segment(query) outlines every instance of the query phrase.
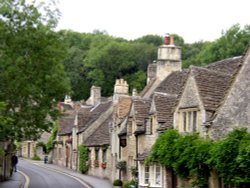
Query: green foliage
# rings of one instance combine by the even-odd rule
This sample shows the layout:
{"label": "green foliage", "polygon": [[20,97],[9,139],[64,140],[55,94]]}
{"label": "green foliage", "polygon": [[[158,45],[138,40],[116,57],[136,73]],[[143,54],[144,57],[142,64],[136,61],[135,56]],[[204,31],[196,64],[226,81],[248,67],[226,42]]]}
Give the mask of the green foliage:
{"label": "green foliage", "polygon": [[211,152],[212,157],[210,161],[211,165],[213,165],[223,179],[226,184],[234,184],[239,185],[242,183],[246,183],[250,182],[250,171],[249,173],[250,163],[249,155],[250,153],[250,134],[244,129],[238,129],[230,133],[224,138],[215,143]]}
{"label": "green foliage", "polygon": [[222,36],[218,39],[212,42],[204,42],[202,41],[191,44],[184,44],[183,47],[183,67],[187,67],[190,65],[200,65],[198,66],[204,65],[218,61],[227,58],[237,56],[239,56],[243,54],[245,49],[249,42],[250,34],[250,26],[246,24],[242,30],[239,24],[235,24],[226,31],[222,32]]}
{"label": "green foliage", "polygon": [[185,178],[193,176],[195,177],[193,184],[203,187],[208,183],[207,179],[209,175],[209,169],[205,162],[209,157],[209,152],[210,142],[201,138],[195,133],[183,135],[179,135],[179,133],[175,130],[170,129],[165,132],[161,134],[155,143],[152,148],[151,155],[147,160],[147,162],[153,161],[157,161],[161,164],[171,169],[178,175]]}
{"label": "green foliage", "polygon": [[49,153],[54,147],[54,146],[53,142],[56,138],[58,127],[58,122],[56,121],[55,120],[53,128],[51,132],[51,134],[46,145],[46,153]]}
{"label": "green foliage", "polygon": [[250,134],[244,129],[237,129],[230,133],[224,138],[215,142],[209,141],[211,140],[201,138],[197,133],[188,133],[180,136],[176,130],[169,129],[160,135],[151,149],[151,155],[147,158],[146,162],[149,163],[153,161],[158,162],[163,165],[174,171],[174,173],[183,178],[191,178],[194,180],[191,185],[201,187],[206,187],[208,183],[208,179],[211,169],[215,169],[223,179],[226,184],[234,184],[239,185],[250,181],[250,171],[249,173],[250,163],[249,155],[250,153]]}
{"label": "green foliage", "polygon": [[151,155],[146,159],[146,163],[148,163],[151,161],[157,161],[161,164],[169,168],[171,168],[173,163],[175,162],[175,156],[173,156],[174,153],[176,149],[175,146],[176,141],[180,138],[180,137],[179,133],[176,130],[170,129],[165,132],[160,134],[154,145],[152,146]]}
{"label": "green foliage", "polygon": [[39,156],[35,155],[35,156],[30,159],[32,160],[41,160],[41,158]]}
{"label": "green foliage", "polygon": [[80,145],[79,147],[78,145],[79,160],[79,168],[80,172],[84,174],[88,171],[88,167],[86,163],[87,163],[88,159],[88,148],[86,146],[82,145]]}
{"label": "green foliage", "polygon": [[[70,90],[69,83],[62,64],[60,63],[64,57],[65,53],[65,48],[57,33],[53,31],[57,22],[57,18],[56,11],[52,11],[48,6],[30,4],[25,1],[11,0],[0,0],[0,52],[1,56],[0,63],[0,101],[4,101],[6,105],[6,110],[4,116],[11,118],[14,123],[8,124],[9,128],[9,132],[4,139],[15,139],[19,140],[28,139],[34,140],[38,138],[42,131],[46,131],[50,129],[52,125],[48,116],[55,120],[58,115],[58,111],[55,104],[64,97]],[[39,12],[39,8],[45,8],[45,10]]]}
{"label": "green foliage", "polygon": [[113,181],[113,185],[116,186],[122,186],[123,184],[122,180],[118,179],[116,179]]}
{"label": "green foliage", "polygon": [[5,115],[6,108],[6,104],[4,102],[0,102],[0,141],[3,140],[5,140],[6,135],[10,132],[11,128],[11,124],[13,123],[13,119]]}

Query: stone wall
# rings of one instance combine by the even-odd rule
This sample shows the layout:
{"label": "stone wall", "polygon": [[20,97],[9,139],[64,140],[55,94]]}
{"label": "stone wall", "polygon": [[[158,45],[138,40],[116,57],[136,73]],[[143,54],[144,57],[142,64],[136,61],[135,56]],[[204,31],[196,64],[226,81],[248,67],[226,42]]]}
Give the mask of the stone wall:
{"label": "stone wall", "polygon": [[245,60],[241,69],[232,86],[232,88],[229,92],[227,97],[224,103],[220,109],[219,108],[218,114],[211,127],[210,135],[213,139],[217,139],[231,131],[235,128],[246,127],[250,132],[250,79],[249,75],[250,69],[250,57],[249,53],[245,56]]}

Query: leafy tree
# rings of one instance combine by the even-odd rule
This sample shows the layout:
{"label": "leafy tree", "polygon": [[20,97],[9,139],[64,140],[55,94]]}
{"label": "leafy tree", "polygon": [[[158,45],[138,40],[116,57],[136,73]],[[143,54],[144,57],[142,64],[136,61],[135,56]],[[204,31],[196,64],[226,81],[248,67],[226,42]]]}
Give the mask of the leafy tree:
{"label": "leafy tree", "polygon": [[65,96],[70,91],[69,82],[64,71],[64,66],[60,63],[64,57],[65,51],[64,47],[57,33],[53,31],[57,22],[57,16],[56,11],[52,11],[48,6],[44,5],[44,10],[40,14],[38,7],[42,7],[39,5],[29,4],[24,1],[12,0],[1,0],[0,15],[0,81],[0,101],[4,101],[6,105],[4,116],[9,117],[14,120],[9,126],[9,134],[7,134],[5,139],[36,139],[42,131],[51,129],[52,124],[50,120],[57,117],[59,111],[55,108],[57,102]]}
{"label": "leafy tree", "polygon": [[136,42],[141,43],[152,44],[157,47],[163,44],[163,37],[156,35],[146,35],[144,36],[139,38],[133,41]]}

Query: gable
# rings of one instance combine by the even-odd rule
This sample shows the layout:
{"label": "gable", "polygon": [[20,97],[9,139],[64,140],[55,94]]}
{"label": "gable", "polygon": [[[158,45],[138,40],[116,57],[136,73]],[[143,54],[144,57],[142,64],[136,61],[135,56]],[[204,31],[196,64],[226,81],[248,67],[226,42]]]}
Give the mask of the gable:
{"label": "gable", "polygon": [[227,133],[235,128],[243,127],[248,128],[248,131],[250,131],[250,79],[249,75],[250,69],[250,48],[247,52],[243,58],[243,62],[242,67],[235,78],[233,83],[223,104],[219,109],[214,120],[213,120],[211,129],[211,136],[216,139]]}
{"label": "gable", "polygon": [[199,93],[196,82],[194,78],[195,77],[189,76],[188,80],[187,81],[181,96],[180,101],[179,99],[178,109],[191,108],[198,108],[200,106],[201,102],[199,95]]}

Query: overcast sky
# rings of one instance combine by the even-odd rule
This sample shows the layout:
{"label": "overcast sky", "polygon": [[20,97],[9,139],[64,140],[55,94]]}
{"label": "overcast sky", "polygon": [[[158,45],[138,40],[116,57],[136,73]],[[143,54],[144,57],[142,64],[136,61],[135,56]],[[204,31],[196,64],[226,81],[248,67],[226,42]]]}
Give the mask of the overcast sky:
{"label": "overcast sky", "polygon": [[62,16],[59,22],[58,29],[70,29],[79,32],[93,32],[95,29],[107,31],[110,36],[121,37],[127,39],[133,39],[141,37],[148,34],[154,34],[162,36],[166,33],[174,33],[183,37],[186,43],[191,43],[202,40],[205,41],[212,41],[220,37],[222,30],[226,30],[238,22],[242,27],[247,24],[250,24],[250,0],[59,0],[58,6],[62,14]]}

